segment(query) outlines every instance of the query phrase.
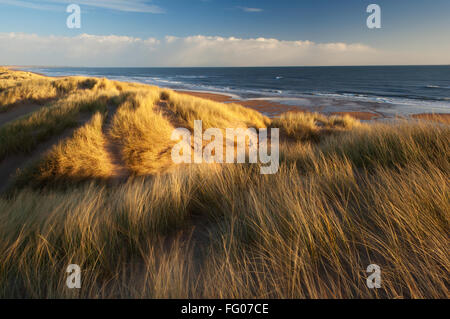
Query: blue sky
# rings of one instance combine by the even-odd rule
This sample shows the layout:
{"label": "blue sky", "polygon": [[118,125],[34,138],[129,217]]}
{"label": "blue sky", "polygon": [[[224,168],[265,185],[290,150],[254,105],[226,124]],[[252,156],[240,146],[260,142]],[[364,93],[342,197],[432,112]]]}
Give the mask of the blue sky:
{"label": "blue sky", "polygon": [[[102,0],[98,1],[54,0],[41,1],[27,0],[0,0],[0,32],[3,36],[0,48],[5,42],[6,34],[24,34],[22,42],[14,39],[11,44],[16,46],[25,45],[31,35],[39,36],[41,46],[55,36],[80,42],[80,35],[97,36],[96,41],[105,42],[103,36],[122,36],[131,39],[154,39],[165,42],[166,36],[178,37],[179,48],[198,52],[201,47],[217,45],[217,38],[235,38],[245,40],[263,38],[286,42],[279,51],[271,51],[274,55],[292,51],[286,62],[302,63],[302,58],[294,59],[293,41],[312,41],[316,46],[310,45],[297,53],[302,56],[306,51],[324,55],[322,61],[304,57],[305,65],[314,64],[327,65],[327,54],[332,55],[330,46],[325,48],[317,45],[339,43],[350,46],[334,52],[348,57],[334,60],[338,64],[350,64],[355,54],[357,62],[364,63],[363,55],[367,55],[366,64],[400,64],[403,60],[409,64],[450,64],[450,35],[449,0],[338,0],[299,0],[295,1],[281,0],[274,1],[264,0],[156,0],[152,1],[136,0]],[[382,10],[382,29],[371,30],[366,27],[366,7],[371,3],[379,4]],[[82,29],[67,29],[66,24],[67,14],[64,9],[71,3],[80,4],[82,11]],[[149,46],[140,53],[145,55],[149,51],[167,51],[168,44],[162,43]],[[150,65],[152,60],[164,65],[161,57],[148,54],[148,63],[143,55],[138,60]],[[204,36],[195,48],[187,45],[190,36]],[[169,61],[175,65],[192,63],[192,59],[175,58]],[[276,63],[283,64],[280,60],[268,59],[267,63],[262,57],[256,61],[263,64]],[[242,52],[249,48],[257,51],[253,43],[242,42]],[[11,51],[10,56],[0,53],[0,58],[17,62]],[[209,58],[215,51],[199,52]],[[80,56],[72,56],[73,61],[80,65]],[[22,57],[24,64],[37,59]],[[352,44],[366,47],[368,51],[363,53],[361,47],[351,47]],[[236,52],[232,52],[231,58],[240,58]],[[209,59],[205,65],[215,65],[214,61]],[[226,65],[223,60],[218,60],[216,65]],[[121,55],[125,54],[122,38]],[[243,61],[251,61],[250,57],[243,57]],[[240,47],[233,42],[234,51]],[[72,62],[66,52],[65,58]],[[113,64],[113,59],[107,63]]]}

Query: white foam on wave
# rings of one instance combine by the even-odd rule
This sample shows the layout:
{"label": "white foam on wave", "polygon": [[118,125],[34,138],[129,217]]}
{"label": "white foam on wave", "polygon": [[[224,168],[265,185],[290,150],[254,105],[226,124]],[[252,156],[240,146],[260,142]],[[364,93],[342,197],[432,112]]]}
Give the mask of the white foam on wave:
{"label": "white foam on wave", "polygon": [[450,89],[450,86],[446,86],[432,85],[427,85],[424,87],[434,89]]}
{"label": "white foam on wave", "polygon": [[441,106],[445,107],[450,108],[450,103],[445,102],[446,98],[441,101],[437,100],[421,100],[408,98],[394,97],[372,96],[365,95],[361,94],[355,94],[345,93],[341,94],[333,93],[314,93],[315,96],[332,98],[339,99],[350,99],[359,101],[376,103],[385,104],[399,105],[436,106]]}

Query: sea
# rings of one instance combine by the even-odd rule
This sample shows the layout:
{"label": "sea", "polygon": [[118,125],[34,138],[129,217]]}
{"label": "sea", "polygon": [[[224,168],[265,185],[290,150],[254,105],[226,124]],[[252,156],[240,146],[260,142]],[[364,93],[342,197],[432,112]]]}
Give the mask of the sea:
{"label": "sea", "polygon": [[372,66],[350,67],[238,67],[216,68],[113,68],[34,67],[25,69],[51,76],[68,76],[73,75],[103,77],[114,80],[144,83],[179,90],[225,94],[237,99],[270,101],[324,113],[366,111],[373,112],[387,118],[397,116],[425,113],[450,113],[450,65],[445,66]]}

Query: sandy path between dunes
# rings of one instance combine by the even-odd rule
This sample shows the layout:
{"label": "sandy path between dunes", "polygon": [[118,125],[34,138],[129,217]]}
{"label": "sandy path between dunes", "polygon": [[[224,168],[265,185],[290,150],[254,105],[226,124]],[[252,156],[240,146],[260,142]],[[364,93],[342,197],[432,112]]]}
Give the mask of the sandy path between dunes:
{"label": "sandy path between dunes", "polygon": [[6,112],[0,112],[0,127],[8,123],[13,121],[30,114],[44,107],[46,107],[46,105],[32,104],[23,104],[17,106]]}
{"label": "sandy path between dunes", "polygon": [[[94,114],[88,113],[84,113],[80,115],[77,125],[64,131],[63,133],[53,137],[51,139],[39,144],[35,150],[31,154],[25,155],[14,155],[6,158],[0,162],[0,193],[7,189],[17,171],[24,168],[40,158],[52,149],[52,147],[66,139],[71,138],[76,130],[89,122]],[[111,177],[111,181],[116,182],[124,181],[131,175],[123,160],[120,150],[120,145],[117,144],[109,133],[113,118],[118,108],[110,106],[108,109],[108,114],[105,119],[103,127],[103,132],[105,140],[105,148],[110,157],[110,160],[113,165],[113,172]]]}
{"label": "sandy path between dunes", "polygon": [[68,138],[72,137],[73,133],[80,127],[84,125],[92,118],[92,114],[83,113],[85,114],[80,114],[77,125],[72,128],[66,129],[63,133],[53,137],[51,139],[39,144],[36,149],[29,154],[25,155],[17,155],[9,156],[0,162],[0,193],[7,189],[12,179],[19,169],[22,169],[29,165],[40,158],[46,153],[51,150],[53,146]]}
{"label": "sandy path between dunes", "polygon": [[102,128],[105,141],[104,147],[106,151],[109,155],[111,164],[113,165],[113,169],[110,179],[117,182],[124,181],[131,175],[129,170],[127,169],[121,153],[120,146],[114,139],[111,135],[110,132],[114,116],[119,108],[118,106],[108,106],[108,112],[103,124],[103,128]]}

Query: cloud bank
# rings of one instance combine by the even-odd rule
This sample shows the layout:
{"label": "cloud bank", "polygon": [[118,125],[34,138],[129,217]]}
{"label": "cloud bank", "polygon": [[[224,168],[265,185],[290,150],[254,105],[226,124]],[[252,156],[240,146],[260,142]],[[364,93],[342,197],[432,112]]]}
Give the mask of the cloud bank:
{"label": "cloud bank", "polygon": [[0,64],[19,65],[78,66],[121,66],[125,67],[160,66],[172,66],[176,67],[191,66],[300,66],[327,65],[413,64],[421,62],[406,59],[403,54],[389,54],[362,44],[330,43],[317,43],[309,41],[286,41],[265,38],[245,39],[231,37],[227,38],[197,35],[181,38],[168,36],[161,40],[153,38],[144,39],[125,36],[102,36],[83,34],[75,37],[53,36],[41,36],[33,34],[17,33],[0,33]]}

